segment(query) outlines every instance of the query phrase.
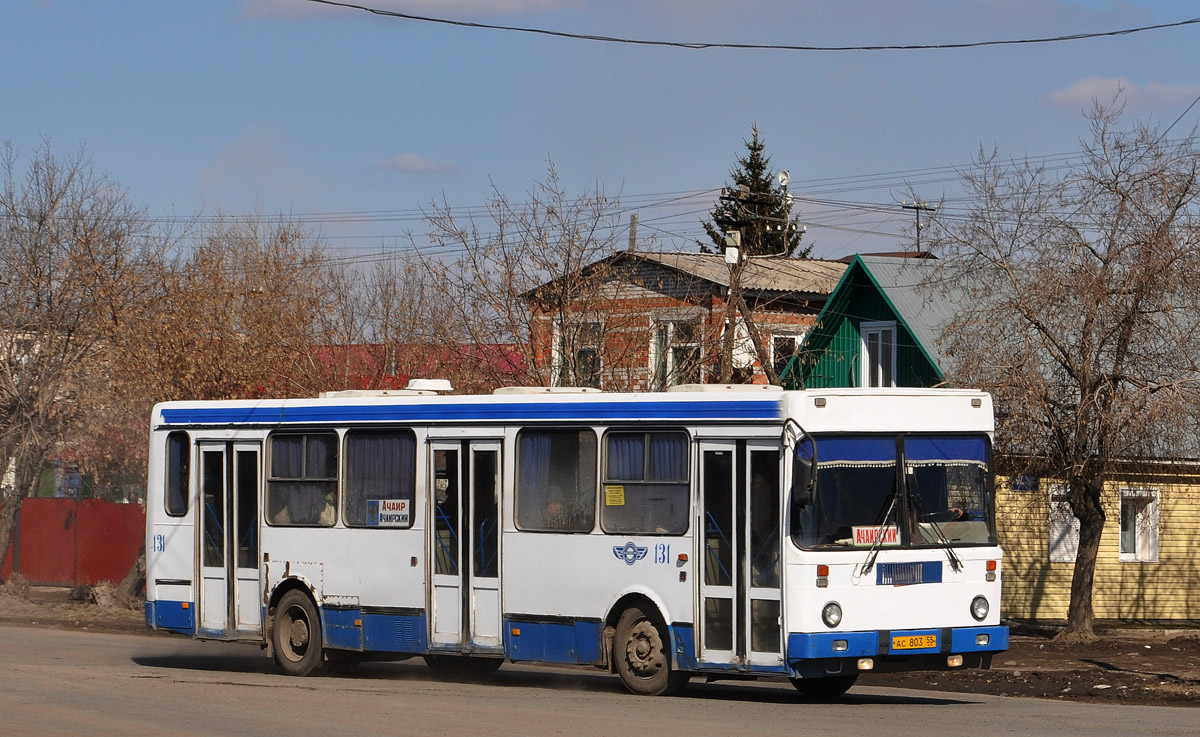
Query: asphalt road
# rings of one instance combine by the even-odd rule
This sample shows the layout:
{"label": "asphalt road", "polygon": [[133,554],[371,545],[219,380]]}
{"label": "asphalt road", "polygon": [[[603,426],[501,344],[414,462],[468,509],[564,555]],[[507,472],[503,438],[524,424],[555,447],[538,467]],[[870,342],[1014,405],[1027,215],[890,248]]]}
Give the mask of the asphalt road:
{"label": "asphalt road", "polygon": [[280,675],[256,646],[195,642],[181,637],[121,635],[0,625],[0,735],[122,736],[259,735],[286,737],[313,735],[554,735],[837,735],[927,736],[931,734],[1095,736],[1100,735],[1200,735],[1200,710],[1168,707],[1115,706],[856,686],[841,702],[826,704],[804,700],[787,683],[692,683],[683,697],[639,698],[625,693],[616,678],[591,669],[561,669],[507,664],[484,683],[463,684],[440,681],[417,659],[399,663],[367,663],[349,676],[298,679]]}

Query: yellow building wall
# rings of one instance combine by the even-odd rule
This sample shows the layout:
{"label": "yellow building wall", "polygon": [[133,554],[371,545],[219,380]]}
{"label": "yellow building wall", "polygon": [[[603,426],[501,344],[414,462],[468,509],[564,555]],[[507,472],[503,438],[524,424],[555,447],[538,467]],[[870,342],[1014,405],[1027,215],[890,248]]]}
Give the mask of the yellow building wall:
{"label": "yellow building wall", "polygon": [[[1200,476],[1193,474],[1169,477],[1129,474],[1106,485],[1104,500],[1106,520],[1097,560],[1093,594],[1094,617],[1101,620],[1200,620]],[[1013,490],[1006,478],[996,478],[998,536],[1004,552],[1003,570],[1002,614],[1005,618],[1049,621],[1066,620],[1074,562],[1049,562],[1049,501],[1051,482],[1042,478],[1037,491]],[[1121,561],[1119,554],[1120,534],[1119,489],[1132,487],[1156,489],[1158,493],[1158,562]]]}

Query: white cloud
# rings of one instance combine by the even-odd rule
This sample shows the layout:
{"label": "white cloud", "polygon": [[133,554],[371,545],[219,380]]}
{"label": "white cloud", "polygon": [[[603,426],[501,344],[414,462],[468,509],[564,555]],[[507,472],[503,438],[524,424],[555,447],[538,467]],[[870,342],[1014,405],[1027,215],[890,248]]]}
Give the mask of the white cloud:
{"label": "white cloud", "polygon": [[1192,85],[1175,86],[1156,83],[1149,83],[1139,87],[1125,77],[1104,78],[1092,76],[1080,80],[1068,87],[1051,93],[1044,98],[1053,105],[1075,108],[1090,108],[1094,99],[1104,103],[1112,100],[1119,92],[1123,94],[1128,110],[1150,110],[1169,107],[1189,102],[1200,94],[1200,86]]}
{"label": "white cloud", "polygon": [[[461,17],[468,14],[494,16],[578,6],[578,0],[346,0],[348,4],[359,5],[376,9],[432,17]],[[335,14],[364,14],[361,10],[302,0],[243,0],[242,14],[249,17],[265,19],[300,19],[318,17],[328,17]]]}
{"label": "white cloud", "polygon": [[269,207],[279,201],[314,192],[320,187],[320,180],[314,172],[293,162],[290,149],[290,138],[286,131],[274,124],[264,123],[245,129],[202,170],[197,179],[197,189],[206,200],[216,201],[226,207],[235,207],[266,203]]}
{"label": "white cloud", "polygon": [[406,153],[378,162],[377,167],[409,173],[425,175],[452,174],[460,172],[459,166],[449,162],[437,162],[426,159],[416,154]]}

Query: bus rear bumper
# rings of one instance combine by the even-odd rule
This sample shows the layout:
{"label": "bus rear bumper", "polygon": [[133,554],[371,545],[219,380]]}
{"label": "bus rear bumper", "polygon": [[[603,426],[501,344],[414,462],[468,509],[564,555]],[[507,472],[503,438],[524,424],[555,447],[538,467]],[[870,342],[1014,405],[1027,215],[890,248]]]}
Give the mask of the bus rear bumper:
{"label": "bus rear bumper", "polygon": [[867,670],[890,672],[921,670],[947,670],[965,668],[990,668],[992,655],[1008,648],[1009,630],[1005,625],[956,628],[938,628],[914,630],[807,633],[789,633],[787,643],[787,665],[795,676],[806,678],[849,674]]}

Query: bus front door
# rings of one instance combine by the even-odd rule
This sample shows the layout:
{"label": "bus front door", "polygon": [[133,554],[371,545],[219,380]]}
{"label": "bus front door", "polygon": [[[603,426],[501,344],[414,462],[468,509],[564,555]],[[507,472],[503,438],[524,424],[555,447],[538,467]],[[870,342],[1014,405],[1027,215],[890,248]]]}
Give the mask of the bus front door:
{"label": "bus front door", "polygon": [[731,667],[741,671],[777,670],[782,666],[780,478],[782,455],[778,447],[743,440],[700,443],[701,469],[699,558],[703,568],[700,580],[699,662],[703,665]]}
{"label": "bus front door", "polygon": [[198,634],[216,639],[247,639],[261,637],[261,606],[259,592],[259,513],[260,446],[256,443],[236,442],[202,443],[198,444],[200,510]]}
{"label": "bus front door", "polygon": [[429,493],[432,518],[427,528],[431,531],[429,616],[431,651],[470,653],[502,653],[499,547],[502,455],[500,443],[495,441],[464,441],[460,443],[433,443]]}

